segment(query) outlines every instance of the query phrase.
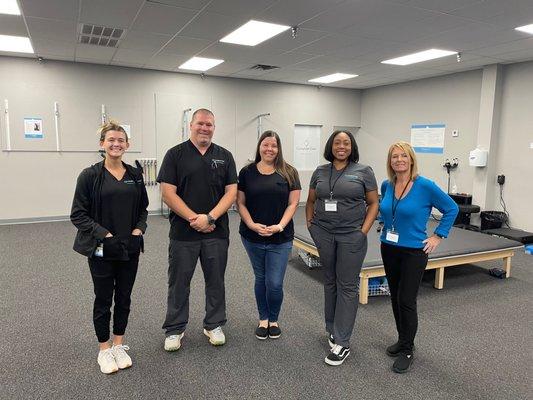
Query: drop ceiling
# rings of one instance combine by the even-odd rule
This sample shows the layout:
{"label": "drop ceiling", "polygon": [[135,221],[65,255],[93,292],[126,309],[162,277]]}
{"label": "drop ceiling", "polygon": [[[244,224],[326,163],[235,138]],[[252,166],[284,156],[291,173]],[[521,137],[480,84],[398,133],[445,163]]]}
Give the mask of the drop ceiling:
{"label": "drop ceiling", "polygon": [[[208,71],[205,75],[305,84],[310,79],[337,72],[360,75],[355,78],[326,85],[349,88],[366,88],[479,68],[494,63],[510,63],[533,60],[533,36],[513,29],[519,26],[533,23],[533,0],[195,0],[19,0],[22,16],[0,15],[0,35],[29,36],[35,51],[34,55],[0,52],[0,55],[17,56],[123,66],[179,72],[178,66],[193,56],[222,59],[226,61]],[[218,40],[251,19],[298,27],[296,36],[289,30],[259,45],[252,47],[222,43]],[[79,43],[79,35],[83,24],[125,29],[116,48]],[[452,56],[408,66],[383,65],[380,61],[430,48],[439,48],[461,52],[461,63]],[[258,63],[280,67],[268,72],[251,68]]]}

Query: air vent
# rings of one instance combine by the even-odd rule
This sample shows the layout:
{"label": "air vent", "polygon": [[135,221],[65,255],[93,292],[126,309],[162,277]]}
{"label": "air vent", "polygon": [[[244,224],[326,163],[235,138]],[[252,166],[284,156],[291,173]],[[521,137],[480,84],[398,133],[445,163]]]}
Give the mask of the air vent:
{"label": "air vent", "polygon": [[78,39],[79,43],[95,45],[107,47],[118,47],[119,41],[123,37],[125,30],[121,28],[115,28],[85,24],[80,24]]}
{"label": "air vent", "polygon": [[270,65],[258,64],[250,68],[251,69],[258,70],[269,71],[267,70],[279,69],[279,67]]}

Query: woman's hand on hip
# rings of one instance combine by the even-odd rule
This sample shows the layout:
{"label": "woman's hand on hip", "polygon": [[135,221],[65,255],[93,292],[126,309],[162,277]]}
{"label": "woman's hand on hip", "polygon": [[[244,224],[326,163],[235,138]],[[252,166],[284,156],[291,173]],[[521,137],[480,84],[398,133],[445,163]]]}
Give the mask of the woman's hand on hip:
{"label": "woman's hand on hip", "polygon": [[439,237],[435,235],[432,236],[424,240],[423,242],[425,245],[423,249],[426,254],[429,254],[433,252],[438,246],[441,242],[443,240]]}

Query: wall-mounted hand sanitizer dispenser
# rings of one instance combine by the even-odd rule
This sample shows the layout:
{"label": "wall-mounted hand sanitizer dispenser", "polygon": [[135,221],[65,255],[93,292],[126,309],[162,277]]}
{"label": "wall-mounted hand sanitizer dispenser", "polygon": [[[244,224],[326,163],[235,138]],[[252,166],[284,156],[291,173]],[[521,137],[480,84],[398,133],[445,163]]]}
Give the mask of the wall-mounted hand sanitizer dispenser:
{"label": "wall-mounted hand sanitizer dispenser", "polygon": [[489,151],[477,148],[470,152],[469,159],[469,164],[470,166],[479,167],[484,167],[487,165],[488,153],[488,152]]}

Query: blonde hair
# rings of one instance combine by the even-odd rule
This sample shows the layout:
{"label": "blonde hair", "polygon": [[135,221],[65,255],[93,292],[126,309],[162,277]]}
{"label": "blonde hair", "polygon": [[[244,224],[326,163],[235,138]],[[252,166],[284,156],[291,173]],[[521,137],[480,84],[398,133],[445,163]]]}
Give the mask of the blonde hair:
{"label": "blonde hair", "polygon": [[410,180],[414,180],[418,175],[418,168],[416,156],[414,150],[410,144],[404,141],[399,141],[392,144],[388,150],[387,163],[386,167],[387,169],[387,174],[390,182],[395,182],[396,178],[396,174],[392,168],[391,163],[392,153],[394,149],[400,149],[410,156],[411,161],[410,170]]}
{"label": "blonde hair", "polygon": [[127,143],[128,141],[128,136],[124,128],[117,122],[113,120],[110,120],[104,124],[99,128],[98,132],[100,136],[100,140],[101,142],[105,141],[105,136],[107,132],[112,131],[116,131],[124,133],[126,141]]}

